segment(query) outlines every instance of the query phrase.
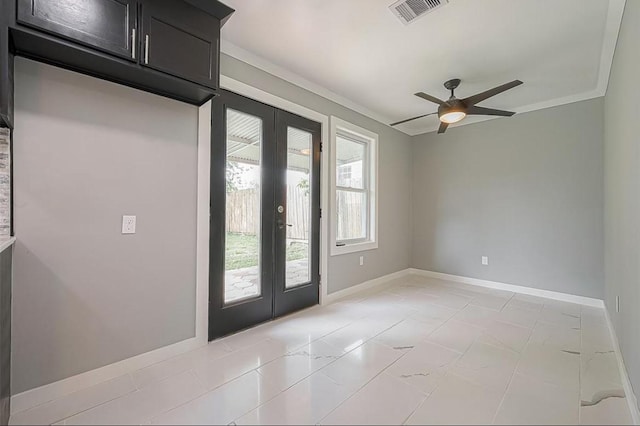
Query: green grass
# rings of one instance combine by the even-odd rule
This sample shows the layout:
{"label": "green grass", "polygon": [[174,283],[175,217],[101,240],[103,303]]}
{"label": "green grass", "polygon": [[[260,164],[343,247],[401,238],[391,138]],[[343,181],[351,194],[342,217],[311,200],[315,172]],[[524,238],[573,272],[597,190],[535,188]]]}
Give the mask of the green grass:
{"label": "green grass", "polygon": [[[229,233],[226,236],[226,243],[225,264],[226,270],[231,270],[254,266],[258,266],[258,253],[259,255],[258,238],[254,235],[248,235]],[[307,244],[293,242],[287,249],[287,261],[299,260],[307,257]]]}

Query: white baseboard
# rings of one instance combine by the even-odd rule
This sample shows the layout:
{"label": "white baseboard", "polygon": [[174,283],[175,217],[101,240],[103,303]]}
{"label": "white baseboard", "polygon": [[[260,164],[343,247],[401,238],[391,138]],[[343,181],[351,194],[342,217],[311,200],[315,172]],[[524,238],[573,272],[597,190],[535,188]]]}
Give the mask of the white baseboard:
{"label": "white baseboard", "polygon": [[610,317],[608,310],[605,304],[604,308],[606,319],[612,339],[618,363],[621,378],[628,405],[631,413],[633,424],[640,425],[640,411],[638,406],[638,402],[629,379],[620,348],[617,334]]}
{"label": "white baseboard", "polygon": [[106,381],[185,353],[204,345],[202,340],[195,337],[145,353],[102,367],[17,394],[11,397],[11,415],[21,412],[80,390]]}
{"label": "white baseboard", "polygon": [[410,272],[416,275],[456,282],[488,288],[502,290],[546,298],[561,301],[600,308],[604,308],[604,300],[540,289],[517,285],[497,282],[479,279],[448,274],[412,268]]}
{"label": "white baseboard", "polygon": [[392,284],[394,280],[411,275],[411,269],[405,269],[364,282],[353,286],[327,295],[324,302],[325,304],[329,304],[357,293],[379,287]]}
{"label": "white baseboard", "polygon": [[603,300],[539,289],[478,279],[447,274],[411,268],[409,272],[415,275],[474,285],[489,288],[503,290],[546,298],[589,306],[603,309],[605,313],[607,323],[613,342],[623,386],[632,418],[633,424],[640,425],[640,411],[637,398],[633,390],[624,362],[620,348],[616,332],[610,317],[609,312]]}
{"label": "white baseboard", "polygon": [[210,205],[209,194],[210,168],[211,102],[207,102],[198,109],[198,147],[197,212],[196,279],[195,286],[197,298],[195,309],[195,326],[196,336],[182,341],[105,366],[26,391],[11,397],[11,415],[18,413],[77,391],[171,358],[207,344],[208,322],[209,231],[209,209]]}
{"label": "white baseboard", "polygon": [[[11,397],[11,415],[15,414],[59,398],[69,394],[154,364],[179,355],[204,345],[207,342],[195,337],[102,367],[33,389],[20,393]],[[329,295],[324,302],[328,304],[358,292],[389,284],[396,279],[409,275],[408,269],[374,279]]]}
{"label": "white baseboard", "polygon": [[[202,339],[192,338],[93,370],[11,396],[11,414],[15,414],[69,394],[162,361],[194,349],[204,345]],[[377,288],[382,288],[393,285],[395,280],[411,275],[416,275],[456,282],[509,291],[597,307],[605,307],[602,300],[507,284],[410,268],[379,277],[328,295],[322,304],[329,304],[357,293]],[[633,396],[626,372],[622,366],[627,383],[624,388],[628,395]],[[629,399],[633,399],[635,404],[635,397]],[[637,416],[637,405],[635,413]]]}

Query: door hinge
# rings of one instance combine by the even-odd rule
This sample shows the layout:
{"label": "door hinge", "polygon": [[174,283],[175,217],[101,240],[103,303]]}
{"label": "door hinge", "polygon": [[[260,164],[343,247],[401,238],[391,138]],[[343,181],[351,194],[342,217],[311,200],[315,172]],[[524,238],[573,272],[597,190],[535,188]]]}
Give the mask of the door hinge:
{"label": "door hinge", "polygon": [[319,217],[322,218],[322,208],[320,208],[319,211]]}
{"label": "door hinge", "polygon": [[323,152],[323,142],[320,142],[320,152]]}

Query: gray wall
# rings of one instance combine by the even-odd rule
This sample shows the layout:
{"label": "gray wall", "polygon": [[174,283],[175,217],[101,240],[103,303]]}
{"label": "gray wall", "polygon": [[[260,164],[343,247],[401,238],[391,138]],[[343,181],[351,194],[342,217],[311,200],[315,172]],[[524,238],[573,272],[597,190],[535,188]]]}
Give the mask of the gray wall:
{"label": "gray wall", "polygon": [[10,416],[11,396],[11,346],[12,278],[12,259],[13,247],[11,246],[0,252],[0,425],[7,425]]}
{"label": "gray wall", "polygon": [[[640,222],[640,106],[637,100],[640,95],[640,45],[640,1],[627,1],[618,41],[605,102],[605,288],[606,292],[605,301],[615,327],[628,372],[636,395],[640,394],[640,333],[637,328],[640,323]],[[621,312],[616,313],[615,296],[620,296]]]}
{"label": "gray wall", "polygon": [[[16,256],[13,366],[14,392],[19,392],[194,336],[197,130],[197,108],[70,72],[20,59],[17,63],[15,157]],[[338,104],[228,56],[222,55],[222,74],[324,114],[336,116],[380,134],[379,195],[379,250],[329,257],[329,294],[386,274],[413,267],[594,297],[603,297],[603,99],[599,99],[452,129],[444,136],[429,134],[412,138]],[[120,235],[121,214],[138,215],[138,233],[133,236]],[[489,267],[479,265],[482,254],[490,257]],[[360,255],[365,255],[365,267],[358,266]]]}
{"label": "gray wall", "polygon": [[[333,115],[379,134],[379,246],[378,250],[329,257],[329,278],[322,280],[328,284],[328,292],[332,293],[377,277],[408,268],[410,263],[411,217],[411,138],[402,133],[320,96],[292,84],[229,56],[221,55],[221,72],[225,75],[326,115]],[[359,266],[360,255],[365,255],[365,266]]]}
{"label": "gray wall", "polygon": [[[17,393],[152,350],[194,336],[197,149],[197,109],[191,106],[20,58],[16,65],[15,200],[15,231],[19,238],[15,251],[15,279],[13,345],[13,393]],[[410,262],[411,190],[411,137],[223,54],[222,67],[224,74],[322,113],[336,116],[380,134],[379,193],[380,249],[330,258],[329,293],[408,267]],[[136,236],[120,235],[121,215],[134,213],[139,218]],[[365,255],[365,267],[359,266],[359,255]]]}
{"label": "gray wall", "polygon": [[[432,133],[414,138],[413,149],[413,267],[428,270],[598,298],[603,298],[603,99],[592,100],[450,129],[443,136]],[[482,255],[489,256],[489,266],[481,266]]]}
{"label": "gray wall", "polygon": [[[197,141],[197,108],[139,91],[19,58],[16,63],[16,130],[14,135],[15,231],[19,237],[15,250],[12,391],[16,393],[102,366],[195,336],[195,304]],[[124,213],[137,215],[137,235],[121,235],[121,217]]]}

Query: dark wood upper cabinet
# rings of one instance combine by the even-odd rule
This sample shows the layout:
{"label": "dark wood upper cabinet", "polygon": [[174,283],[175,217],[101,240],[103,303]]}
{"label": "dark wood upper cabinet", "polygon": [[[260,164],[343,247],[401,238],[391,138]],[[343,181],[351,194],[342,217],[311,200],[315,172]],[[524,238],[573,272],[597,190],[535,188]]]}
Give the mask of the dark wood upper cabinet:
{"label": "dark wood upper cabinet", "polygon": [[0,127],[4,127],[13,128],[14,102],[14,56],[10,49],[10,34],[8,26],[12,23],[12,19],[15,19],[15,2],[0,0]]}
{"label": "dark wood upper cabinet", "polygon": [[17,19],[19,23],[36,28],[133,61],[137,60],[136,46],[138,1],[134,0],[17,0],[18,8]]}
{"label": "dark wood upper cabinet", "polygon": [[200,106],[217,94],[219,87],[220,28],[233,13],[233,9],[216,0],[0,0],[0,123],[11,126],[13,106],[13,56],[22,56]]}
{"label": "dark wood upper cabinet", "polygon": [[219,70],[218,65],[219,55],[220,22],[216,17],[212,16],[189,4],[172,0],[153,0],[143,2],[141,9],[141,21],[142,65],[212,88],[218,89]]}

